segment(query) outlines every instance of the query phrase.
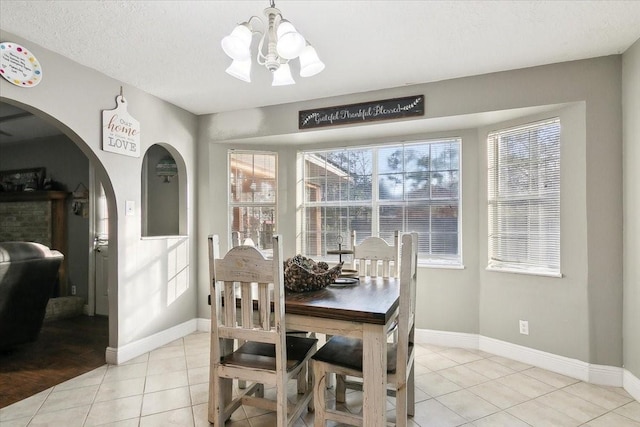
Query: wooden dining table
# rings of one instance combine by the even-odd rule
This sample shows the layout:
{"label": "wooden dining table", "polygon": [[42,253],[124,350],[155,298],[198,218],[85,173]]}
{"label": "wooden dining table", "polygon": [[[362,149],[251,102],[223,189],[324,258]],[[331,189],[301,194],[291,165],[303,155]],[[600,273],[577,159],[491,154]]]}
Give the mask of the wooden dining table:
{"label": "wooden dining table", "polygon": [[358,338],[363,341],[363,425],[370,427],[386,426],[386,414],[387,354],[386,350],[387,332],[393,322],[399,306],[399,280],[394,278],[382,278],[360,277],[357,284],[349,286],[337,286],[331,285],[321,290],[299,293],[287,292],[285,298],[286,325],[288,329]]}

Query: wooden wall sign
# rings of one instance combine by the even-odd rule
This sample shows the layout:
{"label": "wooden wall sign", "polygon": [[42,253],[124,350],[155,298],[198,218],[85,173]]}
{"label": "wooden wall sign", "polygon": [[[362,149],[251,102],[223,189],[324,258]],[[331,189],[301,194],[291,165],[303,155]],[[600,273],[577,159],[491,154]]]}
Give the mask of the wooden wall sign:
{"label": "wooden wall sign", "polygon": [[424,105],[424,95],[418,95],[414,96],[339,106],[310,110],[299,111],[299,129],[306,129],[329,126],[385,120],[403,118],[424,115],[425,110]]}
{"label": "wooden wall sign", "polygon": [[139,122],[128,113],[125,98],[121,95],[116,97],[117,108],[113,110],[103,110],[102,126],[103,130],[102,150],[110,152],[135,157],[140,157],[140,127]]}

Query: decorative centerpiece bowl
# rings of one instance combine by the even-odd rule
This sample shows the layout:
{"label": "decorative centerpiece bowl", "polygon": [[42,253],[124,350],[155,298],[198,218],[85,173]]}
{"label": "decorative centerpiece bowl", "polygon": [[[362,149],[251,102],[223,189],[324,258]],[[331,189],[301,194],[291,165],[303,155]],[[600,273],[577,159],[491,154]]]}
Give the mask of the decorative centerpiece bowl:
{"label": "decorative centerpiece bowl", "polygon": [[305,292],[323,289],[332,283],[341,273],[343,263],[342,262],[330,269],[326,262],[316,262],[311,259],[298,254],[284,262],[284,284],[287,289],[296,292]]}

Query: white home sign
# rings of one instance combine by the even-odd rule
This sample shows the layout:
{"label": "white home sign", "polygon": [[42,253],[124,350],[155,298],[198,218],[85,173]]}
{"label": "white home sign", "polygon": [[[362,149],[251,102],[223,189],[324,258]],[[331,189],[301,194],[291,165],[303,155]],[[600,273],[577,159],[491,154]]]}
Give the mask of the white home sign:
{"label": "white home sign", "polygon": [[135,157],[140,157],[140,123],[127,112],[126,101],[122,95],[116,97],[117,105],[115,110],[103,110],[103,118],[102,123],[103,131],[102,150],[110,152]]}

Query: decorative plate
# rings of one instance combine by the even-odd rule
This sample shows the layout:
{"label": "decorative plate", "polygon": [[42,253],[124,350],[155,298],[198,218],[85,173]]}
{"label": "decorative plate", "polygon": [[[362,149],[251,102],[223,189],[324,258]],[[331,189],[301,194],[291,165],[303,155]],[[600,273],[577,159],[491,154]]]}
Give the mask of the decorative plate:
{"label": "decorative plate", "polygon": [[330,285],[330,286],[335,287],[345,287],[354,286],[358,284],[360,279],[356,278],[351,278],[345,277],[343,278],[339,277],[334,280]]}
{"label": "decorative plate", "polygon": [[0,74],[4,79],[17,86],[26,87],[35,87],[42,79],[42,69],[38,61],[33,54],[23,47],[13,42],[2,42],[0,45]]}
{"label": "decorative plate", "polygon": [[340,277],[357,277],[358,275],[358,271],[353,269],[345,269],[343,268],[341,272]]}

